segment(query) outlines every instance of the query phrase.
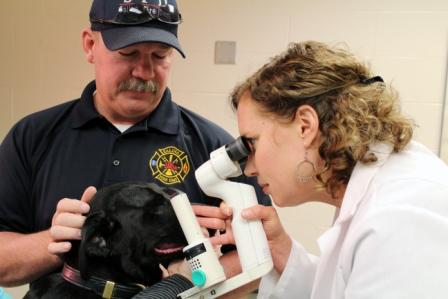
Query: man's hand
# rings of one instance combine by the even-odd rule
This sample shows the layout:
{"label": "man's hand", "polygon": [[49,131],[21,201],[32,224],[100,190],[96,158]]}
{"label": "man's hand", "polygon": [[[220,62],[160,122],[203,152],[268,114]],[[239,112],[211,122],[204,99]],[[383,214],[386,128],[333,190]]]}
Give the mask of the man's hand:
{"label": "man's hand", "polygon": [[191,272],[190,267],[185,259],[180,259],[182,260],[176,260],[172,262],[168,265],[168,268],[166,268],[162,265],[161,264],[159,265],[161,269],[163,274],[163,278],[176,274],[179,274],[191,280]]}
{"label": "man's hand", "polygon": [[65,198],[59,201],[57,208],[52,220],[52,227],[48,230],[43,231],[31,234],[24,234],[9,232],[0,232],[0,242],[5,245],[0,246],[0,285],[7,286],[15,286],[33,281],[55,269],[61,265],[61,259],[57,254],[65,253],[71,249],[71,244],[69,240],[81,239],[81,228],[86,217],[82,215],[88,212],[90,208],[88,204],[96,192],[95,187],[88,187],[84,192],[81,200],[69,199]]}
{"label": "man's hand", "polygon": [[69,251],[72,245],[69,240],[81,240],[81,229],[86,217],[82,214],[86,214],[90,209],[89,203],[97,191],[95,187],[89,186],[84,192],[81,198],[81,200],[65,198],[60,200],[57,205],[57,208],[52,220],[52,225],[50,229],[50,235],[52,239],[48,246],[48,251],[53,254],[61,254]]}
{"label": "man's hand", "polygon": [[211,237],[210,240],[213,245],[235,244],[231,226],[232,213],[232,209],[228,207],[225,203],[222,203],[220,207],[209,206],[205,205],[192,205],[195,214],[201,227],[209,229],[214,229],[218,231],[218,233]]}

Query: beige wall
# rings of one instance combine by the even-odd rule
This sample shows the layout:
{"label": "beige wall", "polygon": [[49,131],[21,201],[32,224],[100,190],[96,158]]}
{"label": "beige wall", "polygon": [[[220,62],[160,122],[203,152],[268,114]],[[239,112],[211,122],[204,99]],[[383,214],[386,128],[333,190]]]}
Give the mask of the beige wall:
{"label": "beige wall", "polygon": [[[345,42],[352,51],[370,61],[376,73],[392,83],[401,93],[404,112],[415,119],[419,125],[415,137],[436,153],[439,147],[447,52],[448,20],[448,0],[380,0],[374,1],[352,0],[188,0],[178,0],[185,20],[180,29],[181,42],[187,55],[186,61],[177,56],[170,84],[177,102],[193,109],[214,120],[236,136],[237,132],[235,118],[227,103],[228,93],[236,83],[255,70],[272,55],[282,50],[292,41],[313,39],[333,43]],[[86,63],[81,50],[80,30],[88,24],[87,13],[91,1],[45,0],[28,1],[3,1],[2,6],[3,15],[0,19],[2,42],[0,53],[0,139],[14,123],[27,114],[79,96],[83,87],[92,77],[91,66]],[[308,204],[301,207],[280,211],[287,229],[311,250],[317,252],[315,240],[331,223],[333,208],[318,204]],[[237,41],[236,65],[214,65],[214,41]]]}

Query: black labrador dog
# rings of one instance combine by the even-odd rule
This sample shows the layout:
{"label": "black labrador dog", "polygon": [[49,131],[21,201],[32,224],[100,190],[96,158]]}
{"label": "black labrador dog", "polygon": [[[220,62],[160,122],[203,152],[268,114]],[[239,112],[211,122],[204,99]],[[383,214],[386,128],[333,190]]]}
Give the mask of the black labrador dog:
{"label": "black labrador dog", "polygon": [[62,273],[52,274],[41,278],[31,284],[30,290],[23,299],[62,299],[81,298],[85,299],[110,298],[130,298],[144,288],[161,280],[162,274],[159,264],[167,266],[172,260],[182,258],[182,249],[187,243],[168,197],[161,188],[153,184],[134,182],[126,182],[108,186],[98,191],[91,202],[91,208],[82,229],[82,241],[73,242],[73,249],[63,257],[65,263]]}

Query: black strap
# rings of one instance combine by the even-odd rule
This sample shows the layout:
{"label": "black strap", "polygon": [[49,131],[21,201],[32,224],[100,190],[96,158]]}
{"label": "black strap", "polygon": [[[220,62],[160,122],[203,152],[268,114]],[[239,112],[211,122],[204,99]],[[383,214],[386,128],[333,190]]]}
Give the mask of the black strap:
{"label": "black strap", "polygon": [[367,78],[360,78],[360,83],[367,85],[377,82],[384,82],[383,78],[380,76],[373,76],[375,77]]}
{"label": "black strap", "polygon": [[92,276],[88,279],[83,279],[81,276],[79,271],[68,265],[65,263],[62,272],[62,277],[67,281],[82,288],[92,291],[103,298],[110,299],[115,299],[130,298],[141,291],[145,286],[137,284],[131,285],[127,284],[127,285],[117,283],[110,281],[108,281],[98,277]]}
{"label": "black strap", "polygon": [[192,282],[185,277],[179,274],[174,274],[147,288],[136,295],[131,299],[176,299],[177,295],[195,286],[192,283]]}

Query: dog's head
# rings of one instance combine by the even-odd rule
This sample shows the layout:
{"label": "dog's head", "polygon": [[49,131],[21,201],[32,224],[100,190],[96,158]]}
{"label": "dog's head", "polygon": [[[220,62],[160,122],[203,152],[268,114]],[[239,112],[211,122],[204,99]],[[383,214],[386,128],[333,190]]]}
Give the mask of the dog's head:
{"label": "dog's head", "polygon": [[79,269],[83,278],[99,273],[117,281],[150,285],[160,280],[162,274],[158,264],[167,265],[170,261],[183,257],[182,249],[187,243],[168,197],[154,184],[130,182],[111,185],[98,191],[91,202],[91,209],[82,228],[82,238],[79,250]]}

